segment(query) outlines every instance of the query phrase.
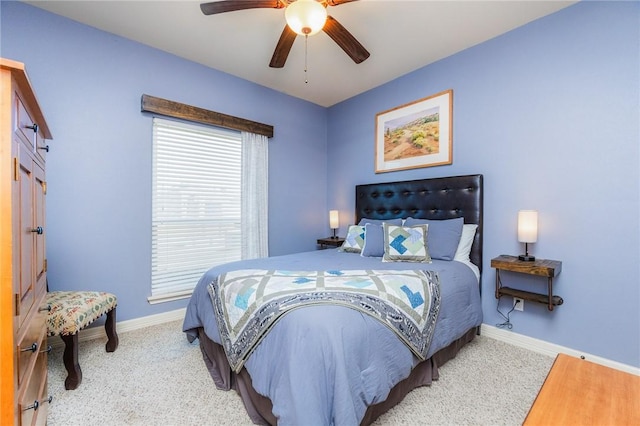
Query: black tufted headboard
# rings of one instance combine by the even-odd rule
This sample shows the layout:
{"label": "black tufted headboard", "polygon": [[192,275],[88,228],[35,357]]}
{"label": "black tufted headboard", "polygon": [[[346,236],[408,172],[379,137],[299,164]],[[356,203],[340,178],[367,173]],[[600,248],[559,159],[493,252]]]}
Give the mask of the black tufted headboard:
{"label": "black tufted headboard", "polygon": [[383,219],[404,218],[411,217],[425,219],[447,219],[463,217],[465,223],[478,225],[470,256],[472,262],[482,271],[483,220],[483,178],[481,174],[395,182],[356,185],[356,224],[362,218]]}

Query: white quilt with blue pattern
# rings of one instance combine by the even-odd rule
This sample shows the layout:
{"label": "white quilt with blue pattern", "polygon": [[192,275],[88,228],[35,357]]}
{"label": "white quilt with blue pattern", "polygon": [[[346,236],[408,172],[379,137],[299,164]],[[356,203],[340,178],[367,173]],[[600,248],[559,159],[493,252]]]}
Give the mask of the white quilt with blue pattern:
{"label": "white quilt with blue pattern", "polygon": [[220,334],[230,365],[238,373],[255,347],[282,315],[296,308],[313,304],[334,304],[346,306],[365,313],[381,322],[394,331],[419,359],[426,360],[440,306],[440,287],[438,274],[432,271],[416,270],[352,270],[296,271],[251,269],[233,271],[222,274],[208,286]]}

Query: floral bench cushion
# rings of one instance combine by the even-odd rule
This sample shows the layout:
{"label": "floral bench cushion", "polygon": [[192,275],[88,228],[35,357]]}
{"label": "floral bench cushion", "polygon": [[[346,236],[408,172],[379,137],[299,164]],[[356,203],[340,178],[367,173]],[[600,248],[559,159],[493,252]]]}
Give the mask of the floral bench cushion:
{"label": "floral bench cushion", "polygon": [[117,297],[113,294],[104,292],[82,291],[55,291],[47,293],[47,305],[51,307],[47,317],[47,328],[48,336],[63,335],[73,335],[90,324],[104,314],[115,308],[117,304]]}

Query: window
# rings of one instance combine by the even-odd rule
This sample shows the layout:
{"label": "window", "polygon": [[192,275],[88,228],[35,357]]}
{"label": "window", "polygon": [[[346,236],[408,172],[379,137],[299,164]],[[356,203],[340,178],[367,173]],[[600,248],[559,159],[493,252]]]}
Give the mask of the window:
{"label": "window", "polygon": [[213,266],[241,259],[241,235],[242,145],[240,132],[213,127],[154,118],[153,125],[152,230],[152,285],[150,303],[155,303],[188,297],[204,272]]}

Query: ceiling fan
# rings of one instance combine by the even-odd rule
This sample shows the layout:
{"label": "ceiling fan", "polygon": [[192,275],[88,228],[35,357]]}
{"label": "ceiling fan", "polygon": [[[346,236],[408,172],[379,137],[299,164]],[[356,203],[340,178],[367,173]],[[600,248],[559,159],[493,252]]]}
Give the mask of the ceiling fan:
{"label": "ceiling fan", "polygon": [[[361,63],[371,55],[355,38],[351,33],[334,18],[326,14],[326,6],[336,6],[356,0],[224,0],[200,4],[200,8],[205,15],[210,15],[248,9],[262,8],[285,9],[285,15],[287,22],[277,44],[271,60],[269,66],[273,68],[280,68],[284,66],[297,34],[308,36],[322,30],[357,64]],[[319,20],[313,21],[317,14],[321,15]]]}

